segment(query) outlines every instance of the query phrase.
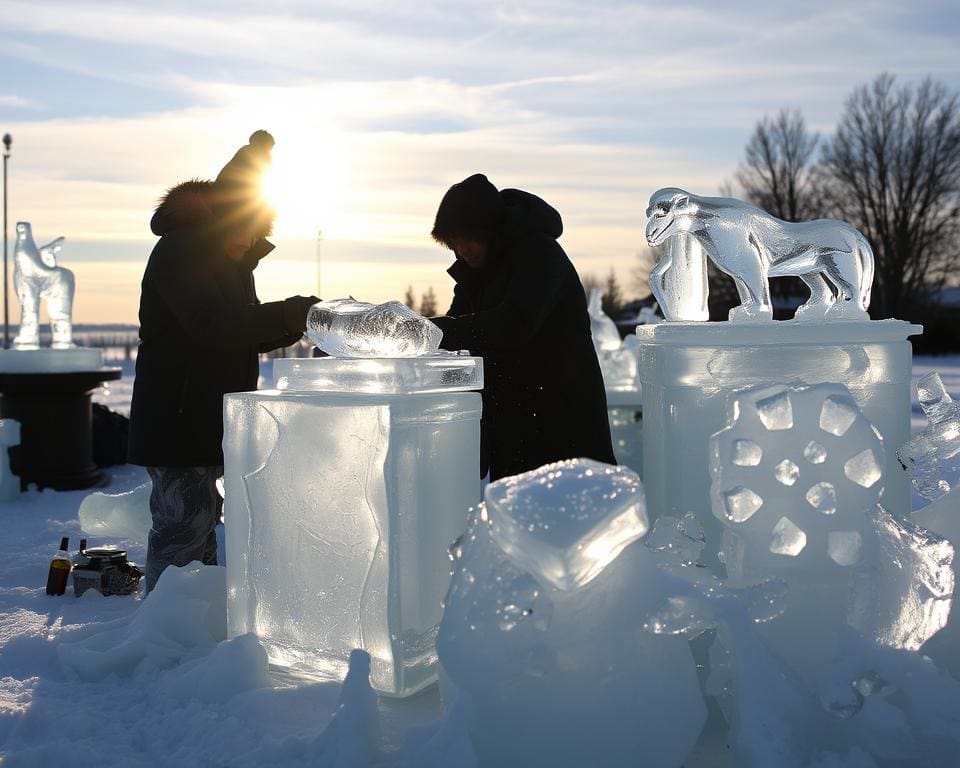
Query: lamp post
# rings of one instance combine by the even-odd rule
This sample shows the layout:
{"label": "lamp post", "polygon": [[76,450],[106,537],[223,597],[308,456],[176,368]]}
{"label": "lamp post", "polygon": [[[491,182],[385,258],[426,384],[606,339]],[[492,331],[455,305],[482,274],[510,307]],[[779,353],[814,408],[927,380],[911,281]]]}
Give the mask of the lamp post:
{"label": "lamp post", "polygon": [[321,262],[323,238],[323,230],[319,228],[317,232],[316,249],[317,281],[317,297],[321,296]]}
{"label": "lamp post", "polygon": [[2,175],[3,197],[3,240],[4,244],[3,261],[3,283],[4,329],[4,349],[9,349],[9,317],[8,294],[8,230],[7,219],[8,205],[7,182],[7,166],[13,137],[8,133],[2,137],[3,149],[3,171]]}

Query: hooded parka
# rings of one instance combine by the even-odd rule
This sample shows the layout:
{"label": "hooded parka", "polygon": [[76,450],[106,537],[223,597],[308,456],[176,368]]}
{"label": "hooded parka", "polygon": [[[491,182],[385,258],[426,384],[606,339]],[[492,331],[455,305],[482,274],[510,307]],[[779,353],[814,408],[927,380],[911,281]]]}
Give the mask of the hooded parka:
{"label": "hooded parka", "polygon": [[256,294],[253,272],[259,261],[274,248],[266,239],[259,239],[239,262],[226,256],[224,234],[218,231],[213,182],[191,180],[169,190],[153,216],[150,227],[160,238],[149,257],[141,285],[140,338],[131,408],[129,461],[135,464],[161,467],[222,466],[222,400],[224,393],[256,390],[259,372],[258,353],[293,344],[301,337],[303,331],[285,327],[283,301],[260,304]]}
{"label": "hooded parka", "polygon": [[[530,470],[553,461],[583,457],[616,464],[609,428],[603,379],[592,340],[584,291],[577,272],[556,239],[563,233],[560,214],[543,200],[525,191],[506,189],[499,192],[501,204],[493,220],[489,257],[482,267],[474,270],[458,259],[448,271],[455,281],[454,299],[446,316],[433,319],[444,332],[442,347],[451,350],[467,349],[484,358],[483,473],[489,468],[492,480]],[[444,215],[444,202],[436,218],[440,229]]]}

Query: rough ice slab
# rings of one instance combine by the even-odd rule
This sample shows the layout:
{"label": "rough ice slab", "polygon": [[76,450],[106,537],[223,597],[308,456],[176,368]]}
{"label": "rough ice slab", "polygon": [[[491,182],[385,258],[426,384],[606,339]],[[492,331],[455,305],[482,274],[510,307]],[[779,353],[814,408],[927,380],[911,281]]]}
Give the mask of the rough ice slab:
{"label": "rough ice slab", "polygon": [[349,298],[319,302],[311,307],[307,317],[306,332],[311,341],[320,349],[335,357],[376,358],[408,357],[436,353],[442,338],[442,331],[427,319],[397,301],[374,305]]}
{"label": "rough ice slab", "polygon": [[929,422],[927,428],[911,438],[896,452],[901,464],[907,472],[917,493],[931,501],[938,499],[955,487],[960,479],[960,408],[946,390],[938,373],[934,372],[922,377],[917,384],[918,400]]}
{"label": "rough ice slab", "polygon": [[518,565],[561,590],[573,590],[589,582],[630,543],[643,536],[648,528],[645,504],[637,474],[625,467],[615,467],[587,459],[576,459],[546,465],[538,469],[498,481],[487,486],[484,497],[493,526],[492,535],[498,544]]}
{"label": "rough ice slab", "polygon": [[55,373],[99,370],[103,364],[103,351],[98,348],[75,347],[68,349],[18,349],[0,350],[0,373]]}
{"label": "rough ice slab", "polygon": [[101,492],[92,492],[82,500],[78,514],[80,524],[83,531],[90,536],[125,539],[140,542],[145,544],[152,524],[149,503],[152,486],[149,481],[131,491],[119,494],[109,494]]}
{"label": "rough ice slab", "polygon": [[[572,461],[549,466],[512,485],[498,483],[517,519],[527,521],[529,538],[507,539],[513,553],[508,554],[493,533],[499,526],[487,505],[471,518],[467,531],[452,549],[454,572],[437,641],[441,663],[460,696],[469,697],[469,737],[480,766],[628,768],[640,761],[648,768],[673,768],[681,764],[695,742],[706,714],[687,637],[643,631],[643,621],[671,596],[671,577],[659,568],[663,557],[635,541],[623,547],[612,546],[617,536],[597,547],[606,552],[618,547],[621,551],[589,580],[571,578],[560,586],[546,564],[561,561],[559,555],[545,558],[537,545],[538,537],[553,536],[552,519],[565,534],[547,548],[554,553],[579,539],[587,549],[602,539],[590,538],[597,521],[617,520],[611,509],[624,497],[635,500],[640,491],[637,475],[619,466],[612,475],[586,474],[590,463]],[[635,511],[628,514],[624,529],[645,530]],[[517,547],[534,547],[533,557],[518,551]]]}
{"label": "rough ice slab", "polygon": [[274,379],[278,390],[325,392],[341,392],[414,394],[479,390],[483,388],[483,358],[441,352],[435,355],[409,358],[277,358],[274,362]]}

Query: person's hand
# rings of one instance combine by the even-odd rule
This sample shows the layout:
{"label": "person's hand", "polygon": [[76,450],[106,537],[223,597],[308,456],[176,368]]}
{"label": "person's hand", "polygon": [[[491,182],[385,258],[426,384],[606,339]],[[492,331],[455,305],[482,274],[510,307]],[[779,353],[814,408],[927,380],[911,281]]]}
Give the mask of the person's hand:
{"label": "person's hand", "polygon": [[315,296],[303,297],[305,296],[293,296],[284,300],[283,305],[283,319],[284,325],[288,332],[295,334],[304,332],[306,327],[306,320],[310,307],[322,300]]}

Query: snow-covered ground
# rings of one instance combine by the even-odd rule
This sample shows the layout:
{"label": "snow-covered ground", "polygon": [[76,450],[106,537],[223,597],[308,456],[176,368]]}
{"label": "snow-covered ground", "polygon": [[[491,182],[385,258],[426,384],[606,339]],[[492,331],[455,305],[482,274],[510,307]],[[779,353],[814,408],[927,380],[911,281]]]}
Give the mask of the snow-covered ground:
{"label": "snow-covered ground", "polygon": [[[66,761],[125,766],[297,766],[424,765],[423,759],[410,759],[410,745],[431,732],[410,727],[430,723],[442,713],[436,688],[404,701],[378,699],[375,711],[362,684],[345,691],[336,683],[296,683],[268,670],[262,648],[249,636],[226,642],[222,569],[190,567],[166,574],[148,602],[140,597],[103,597],[92,591],[80,599],[45,595],[47,566],[61,536],[69,536],[74,549],[81,535],[78,510],[86,492],[30,491],[14,503],[0,504],[0,528],[4,549],[0,562],[0,764],[7,766],[47,766]],[[950,392],[960,395],[960,357],[917,358],[914,377],[939,370]],[[124,378],[97,393],[94,398],[121,412],[128,412],[134,365],[124,362]],[[130,490],[147,481],[145,471],[134,466],[109,470],[110,493]],[[143,563],[145,553],[141,542],[90,540],[91,546],[112,543],[126,549],[134,562]],[[375,726],[381,729],[379,750],[371,756],[365,746]],[[270,361],[261,366],[264,387],[272,382]],[[915,406],[914,429],[922,427],[925,419]],[[401,751],[406,736],[409,751]]]}

